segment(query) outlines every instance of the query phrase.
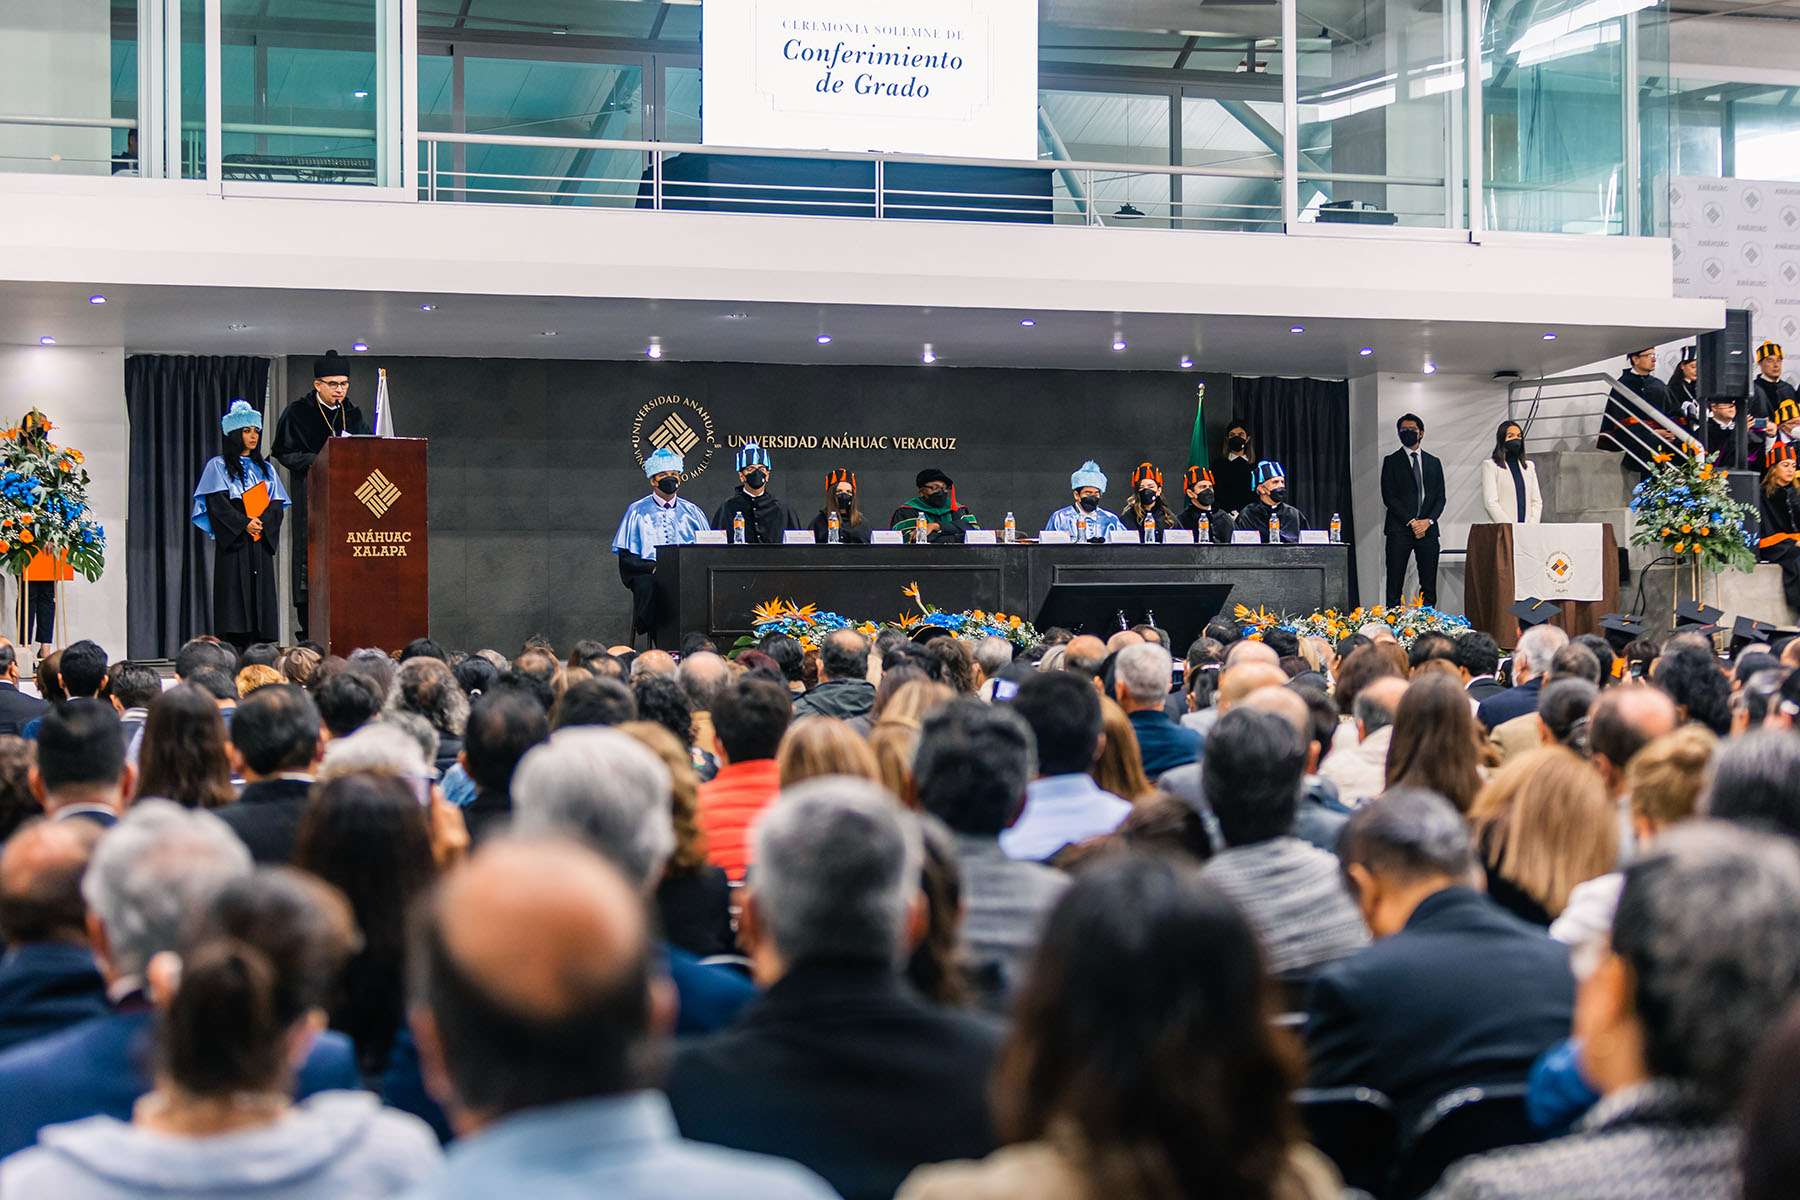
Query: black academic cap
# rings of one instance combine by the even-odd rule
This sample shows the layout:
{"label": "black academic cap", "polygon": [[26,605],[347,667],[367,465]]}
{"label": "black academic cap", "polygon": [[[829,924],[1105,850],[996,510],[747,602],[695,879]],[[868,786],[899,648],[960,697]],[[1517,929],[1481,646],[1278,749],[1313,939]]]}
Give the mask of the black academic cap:
{"label": "black academic cap", "polygon": [[1709,635],[1719,630],[1717,621],[1725,615],[1723,610],[1694,601],[1681,601],[1676,605],[1675,624],[1677,633],[1694,633]]}
{"label": "black academic cap", "polygon": [[1731,631],[1731,638],[1734,649],[1741,645],[1768,642],[1776,632],[1776,628],[1768,623],[1745,616],[1737,616]]}
{"label": "black academic cap", "polygon": [[1680,363],[1685,364],[1691,362],[1697,362],[1697,346],[1686,346],[1681,349],[1680,354]]}
{"label": "black academic cap", "polygon": [[1529,597],[1514,604],[1508,609],[1519,621],[1521,625],[1527,628],[1543,624],[1560,614],[1560,608],[1557,604],[1534,597]]}
{"label": "black academic cap", "polygon": [[952,486],[953,482],[948,475],[938,468],[926,468],[918,473],[915,480],[915,487],[922,488],[932,482],[940,482],[947,486]]}
{"label": "black academic cap", "polygon": [[1643,637],[1647,630],[1645,620],[1639,615],[1622,612],[1609,612],[1601,615],[1599,622],[1604,638],[1616,653],[1621,653],[1630,642]]}
{"label": "black academic cap", "polygon": [[315,379],[350,375],[350,363],[334,349],[328,351],[325,355],[314,360]]}

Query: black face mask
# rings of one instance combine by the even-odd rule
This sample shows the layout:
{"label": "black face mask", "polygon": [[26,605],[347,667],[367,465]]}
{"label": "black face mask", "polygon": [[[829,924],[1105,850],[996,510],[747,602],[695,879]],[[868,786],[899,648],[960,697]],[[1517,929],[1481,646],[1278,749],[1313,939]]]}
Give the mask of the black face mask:
{"label": "black face mask", "polygon": [[1159,493],[1152,489],[1142,488],[1137,493],[1140,504],[1143,508],[1148,508],[1155,504],[1158,498]]}
{"label": "black face mask", "polygon": [[930,489],[921,493],[921,498],[929,507],[942,507],[948,499],[948,491],[943,489]]}
{"label": "black face mask", "polygon": [[853,492],[838,492],[835,496],[835,500],[837,505],[840,509],[847,510],[852,507],[855,498]]}
{"label": "black face mask", "polygon": [[745,479],[745,486],[752,489],[760,489],[765,485],[768,479],[767,472],[759,468],[751,471]]}
{"label": "black face mask", "polygon": [[1417,430],[1410,428],[1401,428],[1399,432],[1399,438],[1403,446],[1410,449],[1418,444],[1421,435]]}
{"label": "black face mask", "polygon": [[1227,447],[1230,452],[1241,452],[1245,450],[1247,444],[1246,439],[1240,436],[1234,436],[1227,439]]}
{"label": "black face mask", "polygon": [[1210,508],[1214,502],[1215,492],[1209,489],[1203,489],[1194,493],[1194,501],[1197,506],[1203,508]]}
{"label": "black face mask", "polygon": [[1272,506],[1278,506],[1284,504],[1287,499],[1287,488],[1280,488],[1272,489],[1269,494],[1269,504]]}
{"label": "black face mask", "polygon": [[656,482],[656,489],[665,496],[674,496],[678,491],[680,480],[675,477],[666,477]]}
{"label": "black face mask", "polygon": [[1517,461],[1522,457],[1524,446],[1522,439],[1507,439],[1504,444],[1504,450],[1506,457],[1510,460]]}
{"label": "black face mask", "polygon": [[1100,500],[1096,497],[1079,497],[1078,502],[1079,506],[1085,511],[1092,512],[1097,510]]}

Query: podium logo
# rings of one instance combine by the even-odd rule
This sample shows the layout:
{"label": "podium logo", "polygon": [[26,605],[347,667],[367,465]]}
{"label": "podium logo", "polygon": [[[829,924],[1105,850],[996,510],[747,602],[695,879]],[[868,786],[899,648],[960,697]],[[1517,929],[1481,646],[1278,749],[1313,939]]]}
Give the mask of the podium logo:
{"label": "podium logo", "polygon": [[683,457],[684,469],[681,478],[685,482],[700,474],[707,466],[717,445],[712,417],[704,408],[689,398],[676,395],[662,395],[643,404],[634,415],[631,428],[632,447],[639,467],[657,450],[667,449]]}
{"label": "podium logo", "polygon": [[375,517],[380,518],[390,509],[400,496],[402,492],[378,469],[371,473],[357,489],[354,494],[371,512]]}
{"label": "podium logo", "polygon": [[1551,580],[1557,583],[1567,583],[1573,572],[1573,562],[1569,555],[1562,551],[1557,551],[1550,556],[1547,562],[1547,572]]}

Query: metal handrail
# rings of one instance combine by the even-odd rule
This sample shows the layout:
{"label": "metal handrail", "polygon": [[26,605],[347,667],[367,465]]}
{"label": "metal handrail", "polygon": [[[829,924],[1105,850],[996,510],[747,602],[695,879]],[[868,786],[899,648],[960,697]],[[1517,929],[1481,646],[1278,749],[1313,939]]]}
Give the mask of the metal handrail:
{"label": "metal handrail", "polygon": [[[1533,424],[1576,421],[1582,426],[1564,435],[1587,441],[1605,432],[1621,443],[1621,451],[1646,472],[1654,467],[1654,456],[1675,447],[1692,447],[1704,453],[1704,443],[1606,372],[1590,373],[1512,381],[1508,387],[1508,419],[1520,424],[1529,443]],[[1604,390],[1597,387],[1566,397],[1577,401],[1588,394],[1604,397],[1601,409],[1545,413],[1543,407],[1547,390],[1604,384]],[[1605,429],[1606,417],[1615,404],[1636,421],[1619,422],[1614,429]],[[1590,418],[1599,418],[1599,428],[1586,428]],[[1539,437],[1542,443],[1553,439]]]}

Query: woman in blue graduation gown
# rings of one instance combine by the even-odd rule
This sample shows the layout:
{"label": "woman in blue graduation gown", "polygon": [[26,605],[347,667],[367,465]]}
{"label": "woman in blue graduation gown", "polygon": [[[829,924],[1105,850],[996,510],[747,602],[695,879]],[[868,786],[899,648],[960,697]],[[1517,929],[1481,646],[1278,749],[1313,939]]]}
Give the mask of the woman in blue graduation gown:
{"label": "woman in blue graduation gown", "polygon": [[213,634],[241,648],[253,643],[279,641],[276,577],[279,534],[289,496],[261,451],[262,417],[247,401],[234,400],[221,422],[224,453],[207,461],[194,492],[191,520],[215,542],[216,551],[213,578]]}

